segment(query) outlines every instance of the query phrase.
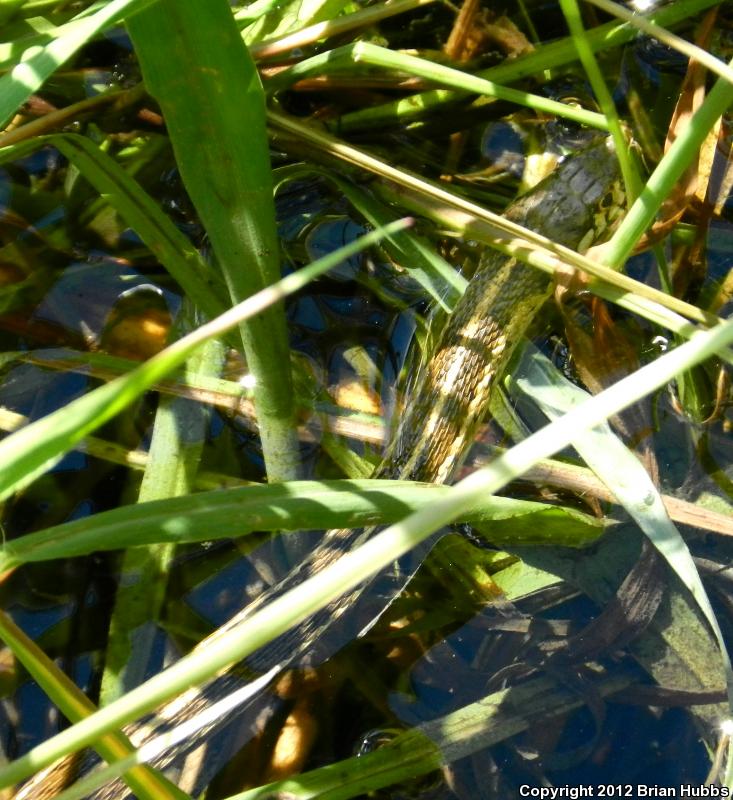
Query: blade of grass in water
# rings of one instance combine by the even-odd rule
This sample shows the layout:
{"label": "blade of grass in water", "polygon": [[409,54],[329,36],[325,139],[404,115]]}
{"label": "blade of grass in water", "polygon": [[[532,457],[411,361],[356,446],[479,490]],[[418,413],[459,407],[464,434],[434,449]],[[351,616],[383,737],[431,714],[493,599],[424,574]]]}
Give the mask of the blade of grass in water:
{"label": "blade of grass in water", "polygon": [[[162,0],[128,20],[128,27],[148,88],[160,104],[184,184],[209,237],[234,304],[276,281],[280,273],[279,241],[277,236],[263,93],[256,68],[240,36],[227,0]],[[295,415],[288,343],[283,306],[276,304],[238,327],[250,372],[254,378],[254,396],[268,480],[275,481],[297,477],[299,470],[299,449],[295,429]]]}
{"label": "blade of grass in water", "polygon": [[[281,797],[290,800],[343,800],[363,796],[394,784],[408,782],[466,756],[496,744],[529,728],[547,724],[547,720],[581,707],[583,701],[578,693],[548,677],[530,679],[521,685],[493,692],[479,701],[400,733],[371,752],[230,796],[225,800],[270,800]],[[605,676],[592,684],[594,692],[603,697],[628,685],[633,681],[632,674],[622,672],[611,677]]]}
{"label": "blade of grass in water", "polygon": [[[148,670],[164,601],[169,569],[175,550],[174,543],[159,542],[143,547],[127,548],[122,562],[113,612],[110,621],[100,693],[100,704],[104,705],[123,695],[127,689],[142,683]],[[147,462],[138,497],[138,504],[165,498],[189,495],[193,491],[209,418],[208,409],[199,403],[180,397],[164,397],[159,400]],[[224,360],[223,348],[219,342],[211,340],[187,360],[184,374],[217,376]]]}
{"label": "blade of grass in water", "polygon": [[[0,551],[0,573],[26,563],[74,557],[92,552],[165,543],[185,544],[246,536],[253,531],[266,531],[353,527],[387,523],[399,520],[405,513],[443,497],[449,490],[446,486],[417,484],[409,482],[364,479],[360,480],[298,481],[221,490],[121,507],[30,534],[5,544]],[[600,533],[598,522],[580,512],[550,505],[507,498],[485,498],[466,511],[462,519],[471,523],[493,524],[492,535],[497,545],[508,540],[582,547]]]}
{"label": "blade of grass in water", "polygon": [[676,374],[709,357],[719,349],[733,343],[733,321],[695,335],[691,340],[634,373],[536,433],[497,459],[489,466],[472,474],[450,489],[445,498],[422,509],[380,533],[360,547],[346,554],[335,563],[273,601],[240,626],[216,639],[202,651],[191,654],[113,703],[64,732],[37,746],[16,761],[0,769],[0,787],[14,784],[48,763],[93,741],[99,736],[132,720],[189,687],[205,680],[227,666],[239,661],[402,555],[455,518],[484,494],[496,492],[539,460],[563,448],[583,430],[591,428],[672,379]]}

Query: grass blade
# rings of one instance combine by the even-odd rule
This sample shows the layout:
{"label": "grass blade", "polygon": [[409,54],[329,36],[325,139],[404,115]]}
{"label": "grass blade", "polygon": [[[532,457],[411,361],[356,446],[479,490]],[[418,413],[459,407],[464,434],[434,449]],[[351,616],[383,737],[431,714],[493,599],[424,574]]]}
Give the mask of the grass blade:
{"label": "grass blade", "polygon": [[[207,233],[234,304],[276,281],[280,274],[280,256],[276,225],[263,93],[255,65],[242,41],[227,0],[162,0],[127,21],[147,86],[161,106],[183,181]],[[254,397],[268,478],[272,481],[298,477],[299,449],[294,426],[295,416],[288,344],[283,307],[277,303],[239,328],[249,370],[255,379]]]}
{"label": "grass blade", "polygon": [[[450,490],[446,486],[417,484],[410,482],[363,479],[359,480],[299,481],[215,491],[123,507],[33,533],[6,543],[0,551],[0,574],[25,563],[73,557],[92,552],[167,543],[185,544],[244,536],[253,531],[301,530],[322,527],[357,527],[398,521],[408,512],[440,499]],[[490,524],[494,543],[511,542],[581,546],[596,538],[601,529],[597,521],[580,512],[535,502],[487,496],[465,511],[463,521]]]}

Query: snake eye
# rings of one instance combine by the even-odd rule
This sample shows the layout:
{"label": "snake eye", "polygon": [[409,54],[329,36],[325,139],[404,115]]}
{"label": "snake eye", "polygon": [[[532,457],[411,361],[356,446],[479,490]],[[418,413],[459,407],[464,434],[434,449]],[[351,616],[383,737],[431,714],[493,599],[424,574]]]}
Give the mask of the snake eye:
{"label": "snake eye", "polygon": [[612,208],[616,204],[615,197],[613,190],[609,190],[602,198],[599,203],[599,210],[606,211]]}

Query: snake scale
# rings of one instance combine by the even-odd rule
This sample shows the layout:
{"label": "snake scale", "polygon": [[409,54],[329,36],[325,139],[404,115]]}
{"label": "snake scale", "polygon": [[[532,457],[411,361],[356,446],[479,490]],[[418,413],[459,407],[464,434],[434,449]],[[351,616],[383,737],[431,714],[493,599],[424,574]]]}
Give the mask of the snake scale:
{"label": "snake scale", "polygon": [[[538,270],[489,249],[482,256],[475,275],[447,323],[414,394],[407,406],[396,435],[377,473],[377,477],[445,483],[452,479],[475,435],[493,385],[534,316],[550,293],[550,279]],[[559,163],[554,172],[527,194],[515,201],[504,214],[507,218],[568,247],[581,250],[598,241],[615,215],[621,211],[618,164],[605,138]],[[247,660],[247,669],[265,672],[275,665],[281,670],[293,665],[351,609],[363,588],[359,586],[257,652],[255,657]],[[330,530],[301,565],[236,616],[214,636],[243,622],[257,609],[336,560],[343,551],[356,546],[374,532],[370,530]],[[234,671],[218,676],[202,689],[192,690],[160,711],[156,721],[170,727],[200,712],[214,701],[241,686],[241,677]],[[56,794],[49,781],[44,786],[33,782],[19,791],[18,798],[42,799]],[[118,783],[94,793],[94,800],[119,800],[127,794]],[[192,789],[199,791],[209,778],[201,773]],[[181,752],[167,759],[180,768]],[[207,769],[216,759],[206,755]]]}

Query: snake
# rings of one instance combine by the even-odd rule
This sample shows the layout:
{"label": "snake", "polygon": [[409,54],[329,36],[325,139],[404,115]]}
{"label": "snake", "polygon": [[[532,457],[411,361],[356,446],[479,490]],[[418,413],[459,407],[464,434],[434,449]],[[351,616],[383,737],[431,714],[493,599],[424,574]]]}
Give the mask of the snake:
{"label": "snake", "polygon": [[[487,248],[482,255],[475,273],[441,333],[375,476],[380,478],[448,483],[456,476],[482,420],[493,388],[536,314],[551,293],[552,281],[547,275],[517,259]],[[605,136],[579,152],[560,161],[551,174],[508,207],[503,216],[562,245],[580,251],[601,240],[621,213],[623,201],[618,163],[609,141]],[[278,673],[297,663],[329,629],[339,624],[364,590],[364,585],[348,592],[247,659],[246,671]],[[217,637],[246,621],[265,604],[336,561],[342,553],[359,545],[373,534],[376,528],[329,531],[297,568],[255,600],[212,636]],[[242,685],[241,668],[220,675],[201,688],[192,689],[158,712],[156,733],[187,720]],[[57,789],[45,790],[33,780],[19,791],[17,799],[52,797]],[[120,783],[105,787],[91,796],[95,800],[120,800],[126,793]],[[208,779],[200,774],[195,790],[199,791]],[[217,760],[208,755],[208,768]],[[210,637],[198,646],[207,647]]]}

